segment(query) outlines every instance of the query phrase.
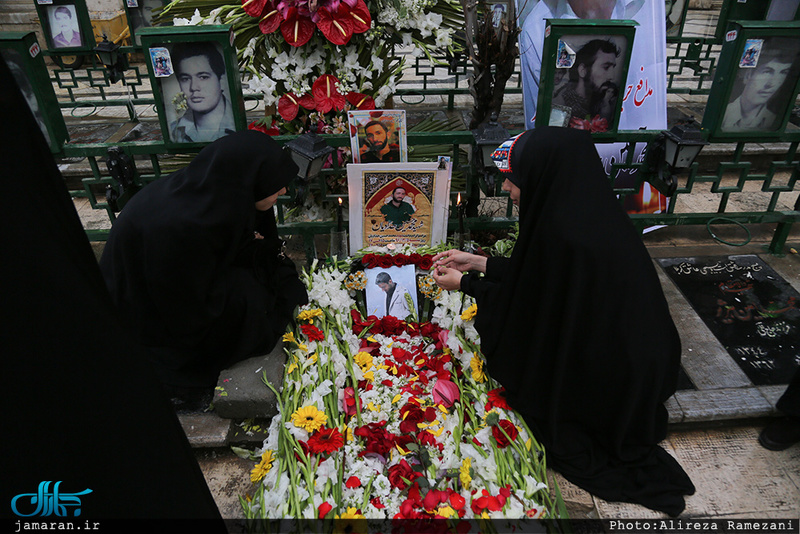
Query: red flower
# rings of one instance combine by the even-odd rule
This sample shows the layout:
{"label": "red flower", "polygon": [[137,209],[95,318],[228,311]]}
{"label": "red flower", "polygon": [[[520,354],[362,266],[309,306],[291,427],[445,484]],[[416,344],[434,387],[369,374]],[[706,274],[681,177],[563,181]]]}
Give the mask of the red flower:
{"label": "red flower", "polygon": [[242,0],[242,7],[245,12],[252,17],[259,17],[263,11],[268,0]]}
{"label": "red flower", "polygon": [[310,437],[307,443],[310,451],[315,454],[320,454],[325,453],[329,454],[341,448],[344,444],[344,440],[342,435],[337,428],[327,429],[329,428],[321,428]]}
{"label": "red flower", "polygon": [[306,337],[311,341],[320,341],[324,340],[324,333],[317,327],[313,325],[309,324],[301,324],[301,330]]}
{"label": "red flower", "polygon": [[454,383],[448,380],[438,379],[432,390],[432,395],[435,403],[440,404],[446,408],[448,408],[460,399],[460,392],[458,386]]}
{"label": "red flower", "polygon": [[320,519],[324,519],[324,518],[333,508],[333,506],[326,502],[323,502],[318,508],[318,518]]}
{"label": "red flower", "polygon": [[405,323],[399,319],[391,315],[387,315],[380,320],[382,332],[385,335],[400,335],[403,331],[405,327]]}
{"label": "red flower", "polygon": [[[496,441],[499,448],[506,448],[510,443],[509,439],[505,436],[506,433],[511,440],[516,440],[518,432],[514,424],[508,420],[500,420],[497,425],[492,427],[492,434]],[[504,434],[500,429],[506,432]]]}
{"label": "red flower", "polygon": [[[347,387],[344,389],[343,408],[344,411],[347,416],[351,416],[356,414],[355,399],[355,391],[353,387]],[[362,404],[359,398],[360,403],[359,408]]]}
{"label": "red flower", "polygon": [[379,267],[384,268],[388,268],[394,266],[394,263],[391,255],[382,255],[377,257],[377,262]]}
{"label": "red flower", "polygon": [[349,92],[346,98],[349,103],[356,109],[363,110],[368,110],[375,109],[375,102],[373,98],[367,95],[361,93],[353,92]]}
{"label": "red flower", "polygon": [[415,471],[404,458],[399,463],[390,467],[388,471],[388,478],[392,487],[402,490],[408,487],[410,483],[413,483],[415,479],[422,476],[422,474]]}
{"label": "red flower", "polygon": [[437,324],[427,322],[420,325],[420,334],[424,337],[434,339],[442,329]]}
{"label": "red flower", "polygon": [[381,423],[371,423],[362,426],[355,429],[354,435],[362,438],[365,442],[364,448],[359,452],[358,456],[364,456],[368,454],[376,454],[383,457],[387,456],[394,446],[394,436],[384,429],[385,422]]}
{"label": "red flower", "polygon": [[440,504],[448,501],[448,495],[447,491],[443,491],[434,489],[430,489],[423,500],[423,504],[424,508],[430,511],[436,510]]}
{"label": "red flower", "polygon": [[307,43],[313,34],[315,26],[311,19],[298,13],[297,7],[290,7],[286,12],[284,19],[280,25],[281,32],[285,40],[292,46],[298,47]]}
{"label": "red flower", "polygon": [[449,500],[452,507],[456,510],[460,510],[464,508],[466,501],[460,494],[455,492],[451,490],[451,492],[449,496]]}
{"label": "red flower", "polygon": [[[350,16],[353,33],[358,34],[366,32],[371,27],[371,15],[369,10],[364,1],[365,0],[358,0],[350,9],[348,15]],[[365,109],[375,109],[374,108],[362,108]]]}
{"label": "red flower", "polygon": [[273,120],[271,124],[269,130],[263,122],[259,121],[253,121],[248,125],[248,129],[258,131],[273,136],[280,135],[280,130],[277,125],[277,121]]}
{"label": "red flower", "polygon": [[316,110],[322,113],[326,113],[334,109],[341,110],[345,108],[345,97],[338,92],[336,85],[340,81],[332,75],[326,74],[319,77],[312,86],[312,93],[315,103]]}
{"label": "red flower", "polygon": [[504,387],[499,387],[488,392],[488,397],[489,399],[486,405],[485,409],[486,413],[495,407],[510,410],[511,408],[507,402],[505,397],[503,394],[505,390]]}
{"label": "red flower", "polygon": [[493,512],[502,510],[506,501],[506,497],[501,494],[494,496],[489,493],[486,489],[482,489],[482,496],[472,501],[471,508],[476,515],[480,515],[486,509]]}
{"label": "red flower", "polygon": [[352,18],[350,15],[350,9],[345,3],[340,3],[338,7],[335,11],[330,9],[322,8],[317,11],[317,26],[326,38],[331,42],[337,45],[344,45],[348,43],[353,34]]}
{"label": "red flower", "polygon": [[370,502],[375,508],[380,509],[384,509],[386,506],[381,502],[379,497],[374,497],[370,499]]}
{"label": "red flower", "polygon": [[432,257],[431,255],[425,255],[418,264],[417,264],[420,269],[425,270],[429,270],[431,269],[433,264]]}
{"label": "red flower", "polygon": [[401,267],[402,266],[406,265],[408,262],[408,258],[406,255],[402,254],[398,254],[390,257],[392,260],[393,266]]}
{"label": "red flower", "polygon": [[315,108],[313,97],[307,93],[300,97],[290,92],[280,97],[278,104],[278,112],[284,120],[289,121],[295,119],[301,106],[306,109],[312,110]]}
{"label": "red flower", "polygon": [[260,15],[259,26],[260,31],[264,34],[270,34],[276,31],[280,26],[283,19],[282,18],[279,12],[272,2],[268,1],[265,6]]}
{"label": "red flower", "polygon": [[345,484],[347,488],[352,489],[356,488],[360,486],[361,486],[361,482],[359,478],[355,476],[350,476],[352,477],[349,477]]}

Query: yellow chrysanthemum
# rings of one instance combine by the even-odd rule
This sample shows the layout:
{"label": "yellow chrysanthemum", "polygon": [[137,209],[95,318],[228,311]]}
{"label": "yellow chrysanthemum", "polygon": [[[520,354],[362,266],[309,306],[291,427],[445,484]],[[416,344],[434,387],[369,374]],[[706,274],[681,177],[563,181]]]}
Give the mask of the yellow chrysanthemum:
{"label": "yellow chrysanthemum", "polygon": [[474,318],[477,312],[477,304],[473,303],[470,307],[465,310],[461,315],[461,320],[468,321]]}
{"label": "yellow chrysanthemum", "polygon": [[263,479],[266,474],[271,470],[273,462],[273,456],[271,450],[266,450],[262,455],[261,461],[255,466],[251,472],[251,482],[255,483]]}
{"label": "yellow chrysanthemum", "polygon": [[366,519],[364,515],[359,513],[357,508],[352,507],[348,507],[346,512],[345,512],[340,515],[335,515],[335,519]]}
{"label": "yellow chrysanthemum", "polygon": [[476,381],[480,383],[484,382],[487,379],[483,368],[484,364],[482,360],[476,355],[473,356],[470,362],[470,366],[472,371],[472,378]]}
{"label": "yellow chrysanthemum", "polygon": [[374,360],[371,354],[362,351],[357,353],[354,357],[354,361],[361,367],[363,371],[369,370],[374,364]]}
{"label": "yellow chrysanthemum", "polygon": [[306,321],[311,322],[314,318],[318,317],[322,317],[324,315],[321,309],[313,309],[309,310],[305,310],[299,313],[297,317],[300,321]]}
{"label": "yellow chrysanthemum", "polygon": [[312,405],[297,409],[292,415],[292,421],[295,426],[302,428],[310,433],[315,431],[324,426],[327,421],[327,415],[323,412],[319,410],[313,405]]}
{"label": "yellow chrysanthemum", "polygon": [[471,476],[470,472],[471,468],[471,458],[467,457],[462,462],[459,473],[460,482],[465,489],[469,489],[471,481]]}

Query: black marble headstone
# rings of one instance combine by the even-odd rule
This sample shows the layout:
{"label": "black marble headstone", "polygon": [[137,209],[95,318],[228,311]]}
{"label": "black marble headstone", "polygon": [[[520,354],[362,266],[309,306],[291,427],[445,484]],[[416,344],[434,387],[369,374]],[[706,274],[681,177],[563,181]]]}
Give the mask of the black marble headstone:
{"label": "black marble headstone", "polygon": [[740,367],[755,385],[787,384],[800,364],[800,294],[756,255],[734,255],[718,257],[698,257],[658,259],[660,264],[682,292],[704,322]]}

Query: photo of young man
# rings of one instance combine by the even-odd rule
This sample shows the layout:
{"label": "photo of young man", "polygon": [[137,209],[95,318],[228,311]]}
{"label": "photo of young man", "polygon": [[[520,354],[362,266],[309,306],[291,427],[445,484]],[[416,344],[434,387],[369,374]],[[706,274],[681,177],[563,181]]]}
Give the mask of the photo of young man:
{"label": "photo of young man", "polygon": [[61,48],[78,47],[82,46],[82,39],[80,34],[74,5],[62,5],[51,7],[49,12],[51,17],[51,31],[53,46],[56,48]]}
{"label": "photo of young man", "polygon": [[405,187],[396,187],[392,192],[391,198],[381,207],[380,211],[384,216],[385,220],[390,223],[396,228],[401,228],[406,221],[410,220],[416,210],[414,206],[407,200],[408,199]]}
{"label": "photo of young man", "polygon": [[800,56],[799,39],[773,38],[765,39],[760,54],[752,67],[740,66],[737,76],[736,85],[739,90],[734,89],[733,98],[726,107],[721,128],[725,132],[760,131],[774,131],[780,127],[798,74],[797,61]]}
{"label": "photo of young man", "polygon": [[391,138],[391,134],[389,126],[383,121],[379,120],[374,120],[367,123],[364,128],[364,142],[360,151],[362,163],[395,162],[400,162],[400,154],[399,145],[390,142]]}
{"label": "photo of young man", "polygon": [[[224,92],[226,71],[224,59],[216,44],[212,42],[176,43],[171,50],[171,62],[174,67],[181,93],[185,96],[185,113],[170,124],[170,136],[173,142],[209,142],[236,131],[231,100],[226,96]],[[174,100],[170,98],[165,104]]]}

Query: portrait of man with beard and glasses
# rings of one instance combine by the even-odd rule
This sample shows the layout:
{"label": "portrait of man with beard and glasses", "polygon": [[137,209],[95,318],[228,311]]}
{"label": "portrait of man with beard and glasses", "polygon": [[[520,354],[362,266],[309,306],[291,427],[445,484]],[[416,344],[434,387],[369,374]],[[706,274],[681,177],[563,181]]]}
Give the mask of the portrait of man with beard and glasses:
{"label": "portrait of man with beard and glasses", "polygon": [[608,39],[593,39],[584,44],[577,52],[574,63],[570,69],[568,79],[554,90],[552,104],[566,107],[571,109],[572,120],[588,120],[605,119],[610,124],[613,120],[619,96],[620,78],[618,66],[618,60],[621,51],[615,43]]}

